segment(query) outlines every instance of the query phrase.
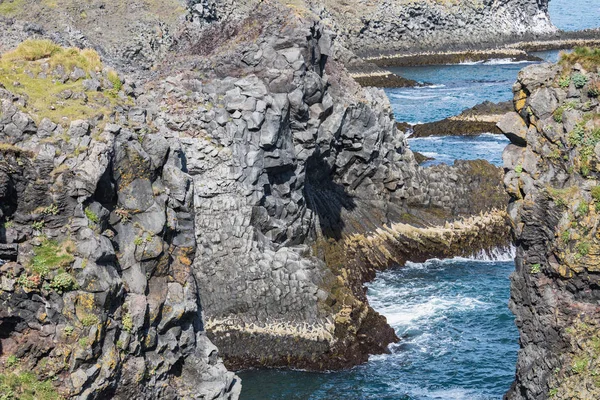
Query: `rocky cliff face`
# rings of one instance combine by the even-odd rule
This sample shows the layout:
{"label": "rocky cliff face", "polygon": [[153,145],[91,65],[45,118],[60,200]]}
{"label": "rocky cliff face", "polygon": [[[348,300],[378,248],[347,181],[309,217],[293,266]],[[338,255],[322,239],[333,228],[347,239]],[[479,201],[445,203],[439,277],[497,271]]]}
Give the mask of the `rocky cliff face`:
{"label": "rocky cliff face", "polygon": [[196,249],[193,202],[194,188],[181,160],[182,148],[180,141],[155,134],[145,120],[143,110],[133,107],[135,91],[129,82],[124,83],[114,71],[104,69],[93,51],[64,50],[48,41],[27,42],[0,60],[2,75],[0,87],[0,214],[3,222],[0,231],[0,303],[0,351],[3,363],[0,385],[8,398],[21,398],[33,379],[41,386],[53,380],[61,396],[84,399],[125,398],[238,398],[240,381],[222,365],[216,347],[207,338],[201,316],[198,287],[192,268]]}
{"label": "rocky cliff face", "polygon": [[[373,276],[373,263],[364,251],[365,257],[349,256],[357,251],[348,241],[351,234],[364,235],[392,222],[443,223],[459,216],[503,207],[504,196],[495,184],[475,190],[488,173],[496,183],[502,174],[488,164],[464,163],[454,167],[419,170],[402,134],[395,129],[390,107],[381,90],[359,88],[334,58],[331,34],[319,25],[286,11],[275,12],[265,6],[256,15],[239,20],[237,25],[214,24],[207,28],[213,37],[222,37],[225,28],[236,33],[230,40],[219,43],[204,43],[204,33],[179,44],[184,54],[199,54],[209,59],[218,75],[207,84],[199,81],[197,75],[184,74],[171,81],[169,100],[159,105],[159,129],[175,131],[176,135],[192,136],[184,141],[187,166],[196,186],[196,225],[201,245],[195,262],[208,331],[231,367],[262,366],[293,366],[314,369],[336,369],[365,361],[368,354],[383,352],[395,336],[388,326],[367,304],[362,283]],[[508,242],[507,230],[484,245],[464,248],[471,252]],[[453,253],[445,248],[423,245],[419,257]],[[390,257],[380,268],[411,258],[406,246],[403,257]],[[396,248],[415,239],[388,238]],[[258,18],[263,21],[259,31],[253,21]],[[231,41],[243,41],[232,48]],[[277,20],[267,15],[281,15]]]}
{"label": "rocky cliff face", "polygon": [[548,35],[556,31],[549,18],[548,11],[548,0],[467,0],[453,1],[431,0],[422,1],[402,0],[366,2],[356,0],[343,2],[335,0],[317,1],[306,0],[305,6],[333,27],[342,37],[349,48],[360,55],[376,55],[390,53],[458,49],[470,49],[496,45],[511,40],[520,40],[538,35]]}
{"label": "rocky cliff face", "polygon": [[507,115],[498,125],[512,141],[503,154],[506,172],[505,185],[512,198],[509,211],[514,223],[517,240],[517,269],[512,278],[510,307],[515,314],[520,334],[520,346],[515,383],[507,395],[506,399],[591,399],[600,397],[600,383],[598,376],[599,293],[598,288],[598,215],[600,208],[600,194],[598,160],[600,156],[599,85],[597,76],[598,62],[596,54],[581,49],[557,65],[548,64],[528,67],[521,72],[514,88],[516,112]]}
{"label": "rocky cliff face", "polygon": [[[1,259],[12,261],[4,265],[2,301],[11,305],[1,311],[2,355],[6,361],[12,354],[43,379],[57,375],[66,395],[84,397],[88,393],[126,397],[196,397],[235,398],[240,388],[236,377],[225,371],[209,335],[230,367],[283,366],[321,370],[348,367],[367,360],[368,354],[385,352],[388,344],[398,339],[384,319],[368,305],[363,285],[377,271],[393,264],[436,256],[467,255],[509,243],[510,237],[503,208],[508,198],[497,184],[503,172],[485,162],[461,162],[449,167],[419,169],[402,133],[396,130],[391,109],[382,91],[358,86],[335,56],[348,53],[322,24],[300,10],[272,2],[256,5],[201,2],[190,5],[168,47],[154,46],[145,57],[154,67],[148,72],[143,62],[135,72],[138,80],[124,80],[101,65],[99,57],[90,51],[73,52],[77,64],[49,43],[6,55],[1,136],[3,158]],[[15,19],[0,33],[9,47],[31,34],[48,36],[72,44],[72,31],[52,31],[48,21],[33,34],[22,20]],[[92,31],[85,35],[115,65],[137,59],[109,41],[115,31],[98,38]],[[36,346],[37,331],[45,332],[44,350],[16,352],[22,342]],[[67,23],[72,9],[57,14],[55,24]],[[37,268],[49,253],[59,255]],[[145,39],[130,32],[132,42]],[[57,357],[67,358],[57,367]]]}

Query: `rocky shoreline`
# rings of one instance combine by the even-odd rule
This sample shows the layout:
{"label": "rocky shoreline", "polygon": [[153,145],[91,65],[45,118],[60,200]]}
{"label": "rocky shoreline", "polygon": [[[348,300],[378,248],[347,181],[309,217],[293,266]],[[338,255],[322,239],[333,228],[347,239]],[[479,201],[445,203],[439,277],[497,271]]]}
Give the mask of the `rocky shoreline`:
{"label": "rocky shoreline", "polygon": [[502,132],[497,126],[497,124],[505,114],[513,108],[512,101],[497,103],[487,101],[462,112],[461,114],[438,121],[424,124],[419,124],[408,126],[402,123],[397,124],[398,128],[405,131],[409,129],[412,131],[410,137],[446,136],[463,136],[478,135],[484,133],[502,134]]}
{"label": "rocky shoreline", "polygon": [[[262,25],[255,24],[256,15],[205,25],[191,23],[168,57],[148,73],[137,71],[144,80],[124,79],[101,63],[97,53],[84,51],[80,64],[66,64],[61,55],[75,53],[45,41],[28,41],[3,58],[23,69],[5,69],[3,88],[1,167],[3,256],[12,261],[2,269],[2,308],[2,362],[15,357],[44,384],[52,377],[58,391],[67,397],[176,398],[195,392],[194,397],[237,398],[240,380],[223,368],[282,367],[328,370],[347,368],[366,361],[370,354],[384,353],[397,336],[382,317],[368,305],[363,285],[379,270],[407,260],[476,252],[509,243],[507,222],[501,218],[489,229],[476,221],[465,225],[462,220],[500,208],[508,200],[497,184],[503,171],[482,161],[420,169],[401,132],[397,132],[389,104],[382,90],[360,88],[337,58],[334,37],[315,20],[301,18],[279,4],[263,4],[257,9]],[[47,246],[58,246],[65,259],[38,271],[35,258]],[[35,91],[57,75],[64,86],[49,86],[53,91]],[[377,232],[387,226],[395,233],[387,243]],[[377,250],[387,257],[376,264],[368,257]],[[41,347],[40,332],[48,336],[41,351],[17,351]],[[227,37],[217,44],[206,37]],[[439,225],[439,230],[410,228]],[[15,45],[20,37],[13,22]],[[52,315],[41,310],[50,304]],[[420,240],[430,234],[429,244]],[[13,373],[4,367],[0,374]]]}

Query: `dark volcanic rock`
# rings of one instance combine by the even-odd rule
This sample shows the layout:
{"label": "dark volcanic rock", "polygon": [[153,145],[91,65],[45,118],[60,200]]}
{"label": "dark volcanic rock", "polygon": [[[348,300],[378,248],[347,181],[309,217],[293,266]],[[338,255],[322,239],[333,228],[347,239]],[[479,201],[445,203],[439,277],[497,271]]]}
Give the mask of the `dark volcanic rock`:
{"label": "dark volcanic rock", "polygon": [[513,102],[493,103],[487,101],[463,112],[457,116],[430,123],[414,125],[412,128],[413,132],[412,137],[445,136],[463,136],[478,135],[484,133],[492,133],[499,134],[503,132],[496,125],[508,111],[512,110],[513,106]]}
{"label": "dark volcanic rock", "polygon": [[[192,266],[196,250],[195,229],[193,222],[193,188],[179,158],[181,144],[178,139],[143,135],[151,126],[127,120],[134,99],[123,96],[107,120],[58,118],[58,125],[45,118],[37,125],[31,115],[21,111],[10,100],[0,100],[0,203],[2,227],[0,233],[0,310],[0,353],[4,361],[0,373],[32,371],[37,379],[52,382],[62,397],[83,399],[121,399],[238,398],[241,386],[238,378],[224,367],[213,344],[207,338],[201,313],[198,288]],[[18,367],[7,362],[11,356],[19,359]],[[48,106],[54,99],[49,94],[46,98]],[[35,93],[28,100],[36,103]]]}
{"label": "dark volcanic rock", "polygon": [[598,144],[600,128],[597,117],[600,107],[594,92],[580,82],[591,82],[595,74],[586,72],[580,65],[567,63],[557,66],[548,64],[526,67],[520,74],[514,87],[516,111],[509,114],[500,126],[507,131],[507,137],[513,142],[504,151],[505,185],[511,197],[509,212],[513,220],[517,242],[516,272],[512,276],[510,307],[516,315],[516,323],[520,333],[520,345],[515,382],[505,397],[510,400],[537,399],[594,399],[600,397],[597,375],[599,355],[600,313],[598,219],[600,207],[600,177]]}

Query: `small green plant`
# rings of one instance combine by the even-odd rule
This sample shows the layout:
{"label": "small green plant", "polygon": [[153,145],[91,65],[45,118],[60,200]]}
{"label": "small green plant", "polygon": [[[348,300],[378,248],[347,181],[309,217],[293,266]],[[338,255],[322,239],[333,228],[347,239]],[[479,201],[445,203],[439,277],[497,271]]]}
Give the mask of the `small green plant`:
{"label": "small green plant", "polygon": [[578,103],[576,100],[572,100],[568,102],[564,105],[565,110],[572,110],[577,108]]}
{"label": "small green plant", "polygon": [[144,242],[144,241],[143,237],[139,236],[136,236],[134,239],[134,244],[137,246],[141,246]]}
{"label": "small green plant", "polygon": [[34,221],[32,224],[32,228],[36,231],[41,231],[44,227],[45,224],[44,221]]}
{"label": "small green plant", "polygon": [[10,221],[6,221],[3,223],[3,227],[6,229],[9,229],[13,227],[14,226],[14,222],[9,220]]}
{"label": "small green plant", "polygon": [[73,334],[74,330],[74,327],[70,326],[66,326],[63,330],[65,336],[69,337]]}
{"label": "small green plant", "polygon": [[579,216],[583,216],[588,214],[589,212],[589,206],[587,202],[583,200],[581,201],[580,201],[577,207],[576,211]]}
{"label": "small green plant", "polygon": [[589,176],[591,171],[590,172],[590,167],[586,164],[587,165],[582,165],[580,168],[580,172],[583,177],[587,177]]}
{"label": "small green plant", "polygon": [[19,362],[20,360],[14,355],[9,355],[6,360],[6,365],[8,368],[12,368],[16,366]]}
{"label": "small green plant", "polygon": [[558,83],[561,88],[567,88],[569,87],[571,82],[571,78],[568,76],[563,76],[560,78]]}
{"label": "small green plant", "polygon": [[575,128],[569,133],[568,140],[569,144],[573,147],[580,145],[583,143],[585,136],[585,130],[583,126],[579,124],[575,126]]}
{"label": "small green plant", "polygon": [[572,80],[574,84],[575,87],[579,89],[583,88],[587,83],[588,82],[588,78],[584,75],[580,73],[574,73],[572,76]]}
{"label": "small green plant", "polygon": [[47,215],[57,215],[59,212],[58,206],[54,203],[42,209],[41,213]]}
{"label": "small green plant", "polygon": [[580,241],[576,246],[577,254],[581,257],[586,256],[589,252],[591,246],[589,242],[585,241]]}
{"label": "small green plant", "polygon": [[76,290],[78,287],[77,281],[75,279],[71,274],[61,271],[53,278],[50,287],[60,294],[71,291]]}
{"label": "small green plant", "polygon": [[537,263],[532,265],[531,264],[530,273],[533,274],[537,274],[541,272],[541,264]]}
{"label": "small green plant", "polygon": [[80,346],[80,347],[84,348],[88,347],[88,345],[89,341],[87,337],[83,337],[85,338],[80,338],[78,342]]}
{"label": "small green plant", "polygon": [[561,238],[563,242],[568,243],[570,241],[571,235],[570,231],[567,229],[561,233]]}
{"label": "small green plant", "polygon": [[589,363],[588,359],[584,357],[585,358],[580,358],[573,360],[572,366],[571,367],[572,371],[576,374],[580,374],[584,372],[587,368]]}
{"label": "small green plant", "polygon": [[24,288],[28,289],[32,289],[36,288],[40,285],[42,278],[38,275],[33,275],[23,274],[19,276],[17,280],[17,284]]}
{"label": "small green plant", "polygon": [[95,325],[99,323],[99,319],[96,315],[90,314],[86,314],[81,320],[83,326],[88,327]]}
{"label": "small green plant", "polygon": [[116,71],[111,70],[107,73],[107,77],[111,84],[112,84],[113,88],[110,94],[116,97],[116,96],[123,86],[123,84]]}
{"label": "small green plant", "polygon": [[596,187],[592,188],[591,193],[592,198],[595,204],[597,209],[600,209],[600,186],[594,186]]}
{"label": "small green plant", "polygon": [[556,109],[553,114],[553,118],[555,122],[562,123],[563,119],[563,115],[565,110],[564,107],[560,107]]}
{"label": "small green plant", "polygon": [[554,389],[550,389],[548,395],[550,396],[548,397],[553,397],[557,395],[558,393],[558,389],[556,388],[552,388]]}
{"label": "small green plant", "polygon": [[559,80],[559,82],[558,83],[561,88],[567,88],[570,86],[571,80],[569,76],[562,76]]}
{"label": "small green plant", "polygon": [[600,85],[596,84],[595,84],[589,88],[588,91],[588,96],[591,97],[595,98],[599,96],[600,96]]}
{"label": "small green plant", "polygon": [[523,171],[523,169],[522,165],[516,165],[514,169],[516,174],[517,174],[518,177]]}
{"label": "small green plant", "polygon": [[125,331],[130,333],[132,331],[133,327],[133,323],[131,315],[128,311],[127,313],[124,314],[122,320],[123,328]]}
{"label": "small green plant", "polygon": [[92,223],[96,224],[99,222],[99,218],[97,214],[96,214],[88,207],[87,206],[84,210],[84,212],[86,216]]}

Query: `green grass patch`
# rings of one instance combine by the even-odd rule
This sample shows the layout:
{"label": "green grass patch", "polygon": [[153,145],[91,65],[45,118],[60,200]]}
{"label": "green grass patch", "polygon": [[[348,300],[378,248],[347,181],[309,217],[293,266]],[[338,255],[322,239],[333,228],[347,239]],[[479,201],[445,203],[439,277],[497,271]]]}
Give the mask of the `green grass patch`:
{"label": "green grass patch", "polygon": [[576,246],[577,254],[581,257],[585,256],[588,254],[591,247],[590,243],[586,241],[580,241]]}
{"label": "green grass patch", "polygon": [[[28,96],[28,106],[23,110],[29,113],[38,124],[44,118],[48,118],[54,122],[66,126],[74,119],[88,119],[101,116],[109,117],[115,107],[125,102],[108,92],[86,92],[83,83],[83,78],[76,81],[56,79],[55,73],[61,66],[68,77],[75,68],[83,70],[87,78],[94,72],[100,73],[103,67],[99,55],[93,50],[88,49],[64,48],[48,40],[27,40],[15,49],[2,55],[0,59],[0,83],[8,90],[19,95]],[[118,77],[114,71],[108,79],[117,81]],[[80,96],[72,96],[66,99],[64,95],[67,91]],[[87,99],[82,98],[84,92]]]}
{"label": "green grass patch", "polygon": [[5,400],[58,400],[63,399],[57,392],[50,381],[40,381],[34,373],[30,372],[14,373],[16,372],[8,372],[0,375],[0,399]]}
{"label": "green grass patch", "polygon": [[89,326],[97,325],[99,322],[99,318],[95,315],[91,314],[87,314],[89,315],[85,315],[81,320],[81,323],[86,327],[91,327]]}
{"label": "green grass patch", "polygon": [[580,201],[577,207],[576,211],[579,216],[584,216],[588,214],[589,212],[589,206],[587,202],[583,200],[581,201]]}
{"label": "green grass patch", "polygon": [[72,254],[73,250],[73,243],[69,241],[66,241],[62,243],[52,240],[44,239],[41,245],[34,248],[34,255],[31,266],[34,272],[42,276],[46,275],[49,271],[70,266],[74,259]]}
{"label": "green grass patch", "polygon": [[0,15],[7,16],[12,16],[16,14],[22,9],[24,4],[24,0],[5,0],[2,2],[0,2]]}
{"label": "green grass patch", "polygon": [[86,207],[84,211],[85,214],[88,219],[89,220],[95,224],[99,223],[99,219],[98,215],[93,212],[89,207]]}
{"label": "green grass patch", "polygon": [[580,47],[576,47],[573,52],[569,53],[562,53],[560,62],[563,66],[570,65],[577,63],[581,64],[586,70],[595,70],[600,64],[600,48]]}
{"label": "green grass patch", "polygon": [[584,372],[587,368],[589,363],[589,359],[587,357],[584,357],[580,358],[574,359],[571,367],[572,371],[576,374],[580,374]]}
{"label": "green grass patch", "polygon": [[553,118],[555,122],[562,123],[563,119],[563,116],[565,109],[564,107],[560,107],[556,109],[553,114]]}

